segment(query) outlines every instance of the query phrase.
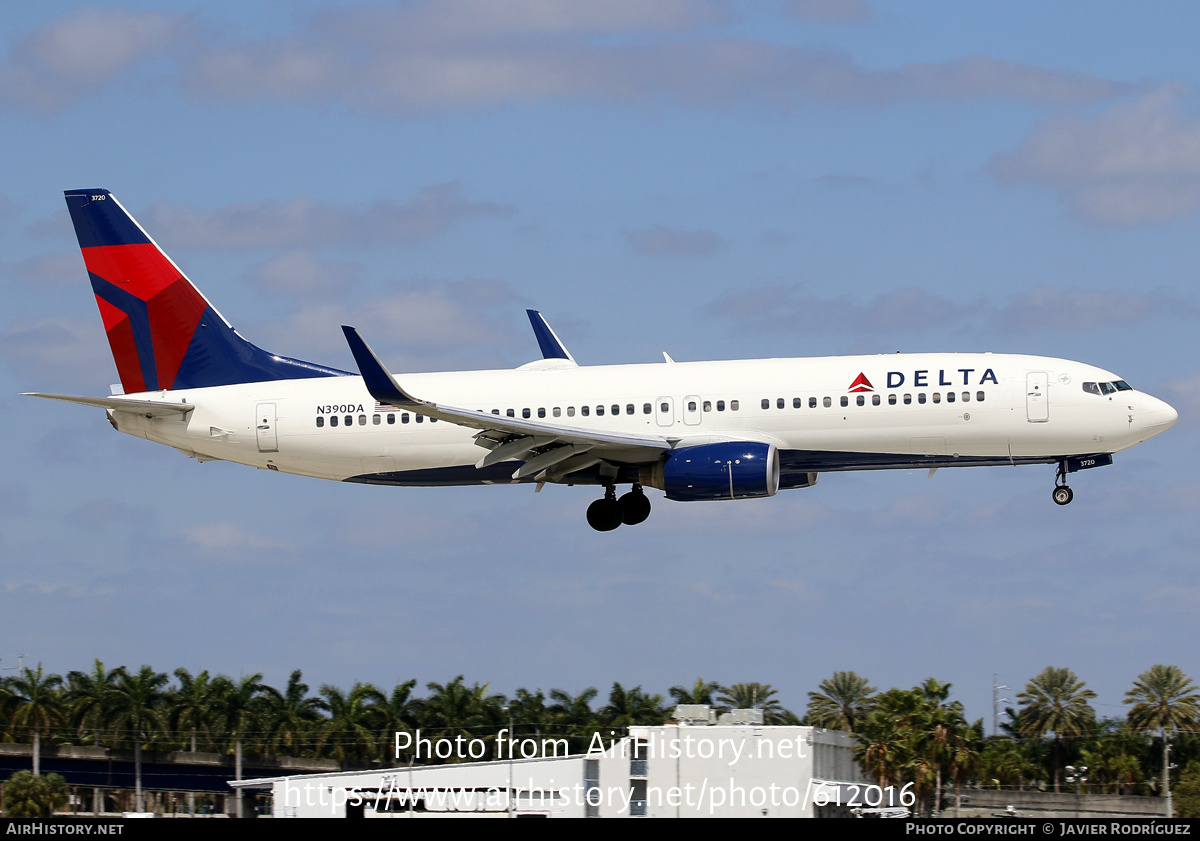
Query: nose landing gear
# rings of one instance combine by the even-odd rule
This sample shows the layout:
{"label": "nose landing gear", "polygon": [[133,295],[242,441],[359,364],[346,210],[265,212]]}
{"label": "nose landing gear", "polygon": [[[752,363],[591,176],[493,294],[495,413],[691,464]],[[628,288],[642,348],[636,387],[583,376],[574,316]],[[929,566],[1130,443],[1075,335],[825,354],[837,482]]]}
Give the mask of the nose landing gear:
{"label": "nose landing gear", "polygon": [[592,528],[598,531],[612,531],[622,524],[629,525],[636,525],[645,521],[650,514],[651,506],[640,485],[635,484],[631,491],[617,498],[614,485],[606,486],[604,498],[593,502],[587,509],[587,521]]}
{"label": "nose landing gear", "polygon": [[1067,505],[1073,500],[1073,492],[1070,487],[1066,485],[1067,461],[1060,462],[1056,473],[1055,482],[1055,487],[1052,493],[1052,497],[1055,503],[1059,505]]}

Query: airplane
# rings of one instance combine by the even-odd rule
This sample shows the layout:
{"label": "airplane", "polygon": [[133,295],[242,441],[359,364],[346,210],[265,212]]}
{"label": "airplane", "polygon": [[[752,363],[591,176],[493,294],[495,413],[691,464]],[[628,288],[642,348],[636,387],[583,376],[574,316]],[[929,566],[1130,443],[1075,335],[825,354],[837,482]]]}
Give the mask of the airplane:
{"label": "airplane", "polygon": [[1113,455],[1161,433],[1177,422],[1177,411],[1110,372],[1079,362],[1036,356],[983,353],[933,353],[726,361],[676,362],[664,351],[662,363],[580,366],[538,311],[527,311],[543,358],[510,370],[393,374],[352,326],[342,328],[359,373],[265,352],[242,337],[106,189],[68,190],[64,194],[121,382],[109,397],[31,394],[104,409],[111,425],[121,432],[173,447],[198,461],[224,460],[279,472],[349,482],[405,487],[527,483],[599,485],[605,494],[587,508],[587,522],[599,532],[644,522],[652,509],[644,488],[655,488],[673,501],[736,500],[769,497],[781,490],[812,487],[823,472],[951,467],[1056,464],[1052,499],[1061,506],[1073,500],[1067,474],[1113,463]]}

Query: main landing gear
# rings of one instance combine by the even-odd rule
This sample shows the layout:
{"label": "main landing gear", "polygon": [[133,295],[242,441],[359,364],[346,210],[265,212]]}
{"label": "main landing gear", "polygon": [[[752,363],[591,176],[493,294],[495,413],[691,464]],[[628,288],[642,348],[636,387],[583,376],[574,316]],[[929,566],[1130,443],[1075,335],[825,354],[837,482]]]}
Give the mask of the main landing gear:
{"label": "main landing gear", "polygon": [[1067,462],[1064,459],[1058,466],[1055,478],[1055,485],[1052,495],[1054,502],[1059,505],[1067,505],[1073,500],[1073,492],[1070,487],[1066,485]]}
{"label": "main landing gear", "polygon": [[622,524],[635,525],[642,523],[648,518],[652,506],[639,484],[634,484],[632,490],[617,499],[615,485],[606,485],[604,498],[593,502],[587,509],[587,521],[592,528],[598,531],[612,531]]}

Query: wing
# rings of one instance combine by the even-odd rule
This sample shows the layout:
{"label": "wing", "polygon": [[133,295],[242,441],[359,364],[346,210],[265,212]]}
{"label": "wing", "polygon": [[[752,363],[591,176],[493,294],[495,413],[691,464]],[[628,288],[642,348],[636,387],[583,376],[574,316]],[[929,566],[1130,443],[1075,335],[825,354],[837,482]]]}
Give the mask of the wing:
{"label": "wing", "polygon": [[343,326],[343,330],[369,392],[377,401],[432,418],[479,430],[475,438],[477,444],[490,451],[475,465],[480,468],[513,459],[526,461],[512,474],[515,479],[531,476],[553,481],[567,474],[604,461],[625,464],[643,464],[658,461],[676,440],[656,435],[643,435],[573,427],[539,420],[513,418],[421,400],[404,389],[352,327]]}

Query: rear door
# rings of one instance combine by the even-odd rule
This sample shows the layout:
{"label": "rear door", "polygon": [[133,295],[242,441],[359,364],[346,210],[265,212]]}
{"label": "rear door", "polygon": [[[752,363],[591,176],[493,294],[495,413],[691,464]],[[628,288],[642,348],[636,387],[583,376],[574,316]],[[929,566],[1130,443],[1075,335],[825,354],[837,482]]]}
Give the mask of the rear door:
{"label": "rear door", "polygon": [[276,403],[262,403],[257,405],[256,424],[256,436],[259,452],[265,453],[278,451]]}

